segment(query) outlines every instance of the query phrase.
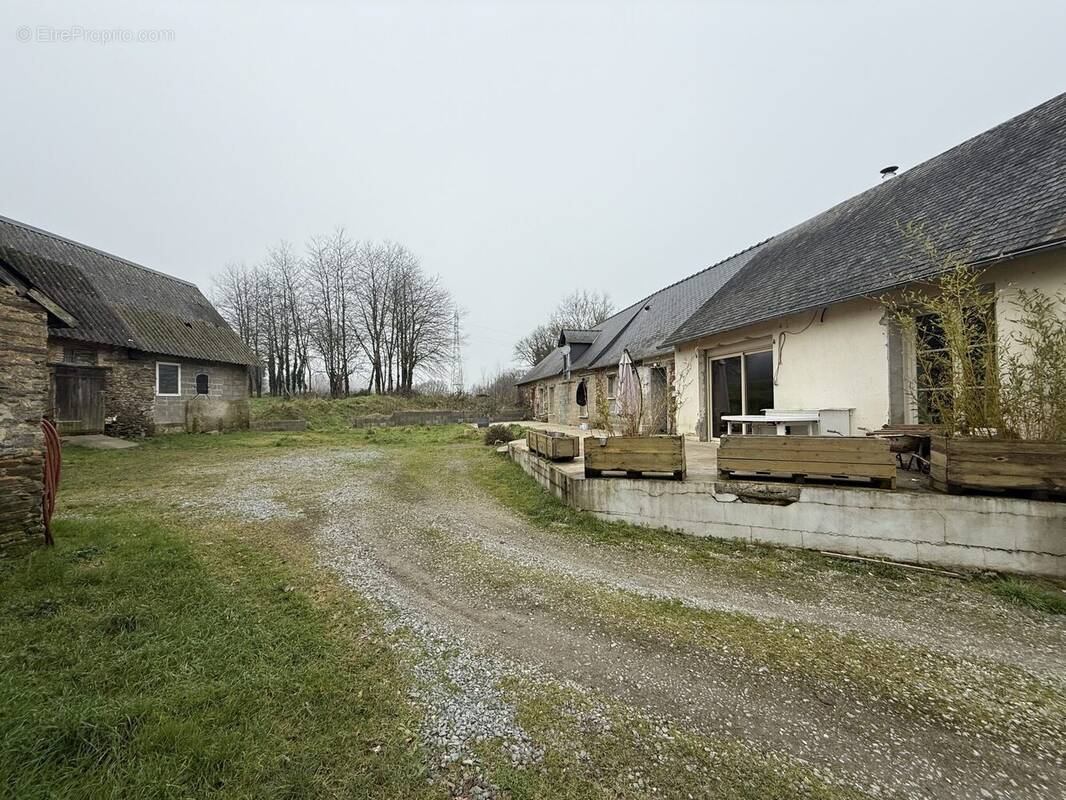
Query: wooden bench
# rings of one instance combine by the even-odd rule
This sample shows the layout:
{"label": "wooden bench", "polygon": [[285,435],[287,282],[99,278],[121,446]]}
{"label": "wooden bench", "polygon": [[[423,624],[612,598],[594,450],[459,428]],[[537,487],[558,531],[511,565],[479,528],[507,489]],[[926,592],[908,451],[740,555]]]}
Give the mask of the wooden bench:
{"label": "wooden bench", "polygon": [[527,434],[527,446],[531,452],[553,461],[573,460],[578,456],[580,444],[577,437],[558,432],[554,432],[530,430]]}
{"label": "wooden bench", "polygon": [[895,457],[886,440],[862,437],[802,436],[747,436],[722,436],[717,456],[719,476],[726,479],[733,478],[737,473],[790,478],[800,483],[809,477],[832,479],[864,479],[881,488],[895,488],[896,472]]}

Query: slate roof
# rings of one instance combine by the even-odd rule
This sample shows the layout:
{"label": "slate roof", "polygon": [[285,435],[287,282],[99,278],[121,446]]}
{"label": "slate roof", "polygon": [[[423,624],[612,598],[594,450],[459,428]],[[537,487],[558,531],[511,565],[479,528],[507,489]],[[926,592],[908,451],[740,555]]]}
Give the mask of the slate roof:
{"label": "slate roof", "polygon": [[51,298],[76,319],[77,324],[69,327],[54,319],[49,332],[63,338],[129,348],[159,354],[243,365],[256,363],[256,358],[194,284],[160,273],[127,260],[16,221],[0,216],[0,260],[34,287]]}
{"label": "slate roof", "polygon": [[558,347],[543,359],[520,378],[515,384],[519,386],[561,374],[564,370],[565,362],[562,347]]}
{"label": "slate roof", "polygon": [[664,340],[670,345],[850,299],[872,295],[913,280],[931,277],[935,270],[902,226],[918,224],[942,252],[966,252],[973,263],[986,263],[1038,247],[1066,246],[1066,94],[1062,94],[814,217],[777,236],[756,252],[743,270]]}
{"label": "slate roof", "polygon": [[[624,349],[628,349],[631,357],[635,362],[658,355],[669,353],[672,349],[661,344],[664,337],[740,271],[765,243],[761,243],[660,290],[606,319],[596,331],[575,331],[565,328],[560,335],[560,346],[518,380],[518,386],[561,374],[565,366],[562,344],[570,344],[572,349],[571,371],[597,369],[617,364]],[[587,345],[577,352],[576,344]]]}

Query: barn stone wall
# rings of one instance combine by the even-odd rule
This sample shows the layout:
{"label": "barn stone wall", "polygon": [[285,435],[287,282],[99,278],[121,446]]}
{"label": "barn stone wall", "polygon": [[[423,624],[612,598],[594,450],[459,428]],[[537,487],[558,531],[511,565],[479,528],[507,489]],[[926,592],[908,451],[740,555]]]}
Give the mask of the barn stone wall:
{"label": "barn stone wall", "polygon": [[[238,365],[194,361],[122,348],[54,338],[49,343],[49,360],[51,364],[74,363],[79,354],[92,353],[96,365],[107,368],[105,383],[105,414],[109,421],[108,433],[129,438],[167,432],[225,430],[247,428],[249,420],[248,368]],[[181,364],[180,396],[160,396],[156,394],[156,362]],[[209,394],[205,397],[196,395],[196,379],[198,374],[207,374]]]}
{"label": "barn stone wall", "polygon": [[153,357],[123,348],[58,338],[49,339],[49,364],[75,363],[76,354],[93,354],[95,365],[108,368],[105,379],[105,416],[113,421],[108,426],[108,432],[118,436],[133,437],[153,435],[154,431],[155,363]]}
{"label": "barn stone wall", "polygon": [[40,422],[45,413],[48,399],[47,342],[47,321],[45,312],[36,304],[17,295],[12,287],[0,285],[0,555],[18,550],[33,543],[43,542],[42,502],[44,445]]}

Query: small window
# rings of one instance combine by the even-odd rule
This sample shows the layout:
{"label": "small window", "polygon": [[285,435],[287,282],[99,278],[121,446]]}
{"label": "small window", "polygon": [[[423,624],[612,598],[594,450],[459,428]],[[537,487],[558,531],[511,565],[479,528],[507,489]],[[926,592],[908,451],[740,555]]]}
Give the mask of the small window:
{"label": "small window", "polygon": [[156,391],[157,395],[168,396],[180,396],[181,369],[179,364],[158,362],[157,365],[157,382]]}
{"label": "small window", "polygon": [[607,377],[607,393],[608,399],[614,399],[616,396],[616,392],[617,376],[613,374],[609,374]]}
{"label": "small window", "polygon": [[200,373],[196,375],[196,395],[209,395],[209,376],[205,373]]}

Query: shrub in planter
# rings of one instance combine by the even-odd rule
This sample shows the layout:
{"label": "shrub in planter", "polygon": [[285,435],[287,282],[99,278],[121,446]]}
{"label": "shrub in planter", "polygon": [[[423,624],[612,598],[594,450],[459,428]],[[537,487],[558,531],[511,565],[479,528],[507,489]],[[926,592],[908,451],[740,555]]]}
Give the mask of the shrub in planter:
{"label": "shrub in planter", "polygon": [[914,346],[918,376],[909,389],[913,404],[938,430],[931,447],[931,478],[933,486],[944,490],[977,489],[1066,492],[1066,295],[1049,295],[1038,290],[1018,292],[1012,303],[1014,316],[1003,316],[1012,328],[1007,336],[997,329],[997,304],[1002,295],[983,284],[982,272],[970,266],[963,254],[943,254],[915,228],[909,231],[920,243],[929,259],[939,266],[939,277],[927,286],[903,292],[898,298],[884,301],[888,311]]}

